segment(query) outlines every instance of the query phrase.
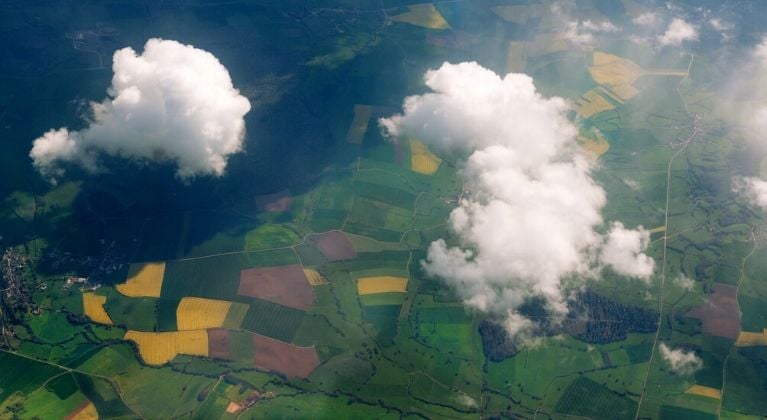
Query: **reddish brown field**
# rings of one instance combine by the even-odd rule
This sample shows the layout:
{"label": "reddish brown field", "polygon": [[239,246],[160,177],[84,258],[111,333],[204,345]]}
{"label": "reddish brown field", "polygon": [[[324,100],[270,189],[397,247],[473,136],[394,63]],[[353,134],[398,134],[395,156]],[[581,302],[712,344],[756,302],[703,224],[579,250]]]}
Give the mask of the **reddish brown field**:
{"label": "reddish brown field", "polygon": [[306,378],[319,364],[319,359],[314,347],[299,347],[263,336],[254,334],[254,363],[256,368],[262,370],[281,373],[289,378],[294,377]]}
{"label": "reddish brown field", "polygon": [[324,256],[330,261],[334,261],[352,259],[357,257],[357,254],[353,246],[344,233],[339,231],[332,231],[327,233],[312,235],[311,240],[315,243]]}
{"label": "reddish brown field", "polygon": [[701,306],[693,309],[686,314],[688,316],[700,319],[702,322],[702,331],[711,335],[737,340],[740,330],[740,312],[737,300],[735,286],[719,283],[714,283],[714,293],[708,297],[707,301]]}
{"label": "reddish brown field", "polygon": [[229,335],[228,330],[221,328],[207,329],[209,348],[209,357],[213,358],[228,359],[230,358],[229,343]]}
{"label": "reddish brown field", "polygon": [[285,266],[265,267],[242,270],[240,276],[240,282],[238,290],[238,295],[254,297],[273,302],[285,306],[306,311],[314,301],[314,289],[310,284],[301,265],[289,265]]}
{"label": "reddish brown field", "polygon": [[284,190],[279,192],[265,195],[256,196],[255,200],[257,209],[261,211],[276,212],[284,212],[290,210],[292,199],[290,191]]}

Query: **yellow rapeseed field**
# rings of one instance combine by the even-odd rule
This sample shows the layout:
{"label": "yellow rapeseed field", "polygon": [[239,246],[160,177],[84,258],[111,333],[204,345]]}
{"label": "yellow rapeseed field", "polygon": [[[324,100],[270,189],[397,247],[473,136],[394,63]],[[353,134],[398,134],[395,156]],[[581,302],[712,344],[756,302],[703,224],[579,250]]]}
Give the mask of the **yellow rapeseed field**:
{"label": "yellow rapeseed field", "polygon": [[615,106],[602,96],[592,89],[587,92],[575,102],[575,109],[578,114],[585,118],[588,118],[601,112],[613,109]]}
{"label": "yellow rapeseed field", "polygon": [[759,346],[763,346],[767,345],[767,330],[760,333],[755,332],[751,332],[741,331],[736,341],[735,345],[739,347]]}
{"label": "yellow rapeseed field", "polygon": [[79,411],[73,415],[66,417],[70,420],[97,420],[99,417],[97,410],[92,402],[88,401],[86,406]]}
{"label": "yellow rapeseed field", "polygon": [[97,295],[93,293],[83,293],[83,302],[84,314],[94,321],[103,324],[112,325],[113,323],[110,317],[103,306],[106,302],[106,296]]}
{"label": "yellow rapeseed field", "polygon": [[364,136],[367,130],[372,111],[372,106],[367,105],[355,104],[354,107],[354,117],[346,136],[346,141],[355,144],[362,144]]}
{"label": "yellow rapeseed field", "polygon": [[306,269],[305,267],[304,271],[305,275],[312,286],[317,286],[325,284],[328,284],[328,282],[320,273],[313,269]]}
{"label": "yellow rapeseed field", "polygon": [[165,268],[165,262],[160,262],[156,263],[147,263],[131,264],[126,283],[116,285],[116,289],[123,295],[131,297],[151,297],[158,298],[161,296],[161,292]]}
{"label": "yellow rapeseed field", "polygon": [[698,385],[694,385],[684,392],[687,394],[695,395],[712,398],[717,400],[721,399],[721,390],[705,386]]}
{"label": "yellow rapeseed field", "polygon": [[209,299],[193,297],[184,297],[180,302],[177,308],[176,314],[177,318],[177,329],[181,331],[188,330],[193,330],[222,327],[223,326],[232,303],[227,301]]}
{"label": "yellow rapeseed field", "polygon": [[411,170],[418,173],[426,175],[433,175],[438,169],[442,161],[440,158],[435,155],[419,140],[412,139],[409,141],[411,150]]}
{"label": "yellow rapeseed field", "polygon": [[377,276],[375,277],[367,277],[359,278],[357,282],[358,294],[363,295],[383,293],[394,292],[400,292],[405,293],[407,289],[408,278],[389,276]]}
{"label": "yellow rapeseed field", "polygon": [[124,339],[133,341],[137,344],[139,352],[142,358],[147,364],[154,365],[161,365],[167,363],[180,354],[195,356],[208,356],[208,336],[206,330],[179,331],[173,332],[142,332],[129,330],[125,335]]}
{"label": "yellow rapeseed field", "polygon": [[448,29],[451,27],[448,23],[431,2],[422,4],[416,4],[408,6],[409,11],[401,14],[390,17],[391,20],[410,24],[431,29]]}

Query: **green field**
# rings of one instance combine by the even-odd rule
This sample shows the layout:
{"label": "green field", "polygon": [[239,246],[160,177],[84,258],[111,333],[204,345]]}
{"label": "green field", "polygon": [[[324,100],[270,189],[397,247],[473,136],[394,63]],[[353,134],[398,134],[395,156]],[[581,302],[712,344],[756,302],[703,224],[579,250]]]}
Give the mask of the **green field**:
{"label": "green field", "polygon": [[180,299],[187,296],[193,296],[224,300],[244,300],[236,294],[240,279],[240,271],[244,269],[262,266],[271,266],[295,264],[298,260],[291,249],[234,254],[167,262],[162,289],[162,299]]}
{"label": "green field", "polygon": [[633,401],[616,393],[593,381],[586,378],[578,378],[569,385],[561,398],[556,404],[555,409],[559,413],[576,415],[581,416],[597,416],[601,418],[613,418],[618,419],[625,418],[635,412],[637,404]]}
{"label": "green field", "polygon": [[0,374],[0,400],[3,401],[15,392],[19,392],[23,394],[27,394],[37,389],[48,380],[57,375],[64,372],[60,369],[51,365],[34,361],[27,358],[4,352],[0,352],[0,364],[5,367]]}
{"label": "green field", "polygon": [[250,308],[244,318],[240,328],[286,342],[292,342],[294,337],[304,318],[304,312],[255,298],[250,301]]}

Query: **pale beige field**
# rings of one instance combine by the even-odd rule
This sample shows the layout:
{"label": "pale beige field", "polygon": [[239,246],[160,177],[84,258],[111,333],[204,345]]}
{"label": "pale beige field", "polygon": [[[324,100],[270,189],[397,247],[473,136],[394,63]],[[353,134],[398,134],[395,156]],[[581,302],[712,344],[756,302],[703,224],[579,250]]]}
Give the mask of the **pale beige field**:
{"label": "pale beige field", "polygon": [[633,85],[636,80],[643,76],[670,76],[683,77],[687,75],[686,71],[674,69],[646,69],[628,59],[615,55],[597,51],[592,54],[592,64],[589,68],[589,72],[594,81],[610,92],[611,97],[615,98],[621,103],[631,99],[642,92]]}
{"label": "pale beige field", "polygon": [[97,295],[93,293],[83,293],[83,302],[84,314],[95,322],[103,324],[112,325],[113,323],[110,317],[103,306],[106,302],[106,296]]}
{"label": "pale beige field", "polygon": [[641,91],[630,84],[624,84],[620,85],[611,86],[608,90],[619,98],[619,102],[624,102],[638,95]]}
{"label": "pale beige field", "polygon": [[309,282],[313,286],[317,286],[321,285],[328,284],[328,281],[317,271],[313,269],[309,269],[305,268],[304,272]]}
{"label": "pale beige field", "polygon": [[575,111],[584,118],[588,118],[601,112],[614,109],[614,105],[602,96],[592,89],[587,92],[578,99],[575,103]]}
{"label": "pale beige field", "polygon": [[128,277],[125,283],[116,285],[117,291],[126,296],[131,297],[149,297],[160,298],[165,268],[165,262],[157,262],[155,263],[145,263],[131,264],[130,267]]}
{"label": "pale beige field", "polygon": [[564,33],[554,32],[556,33],[545,33],[539,34],[531,41],[527,45],[527,56],[534,57],[566,51],[568,50],[568,45]]}
{"label": "pale beige field", "polygon": [[359,278],[357,282],[358,294],[361,295],[396,292],[406,293],[407,289],[408,278],[389,276],[377,276],[375,277],[367,277]]}
{"label": "pale beige field", "polygon": [[577,140],[582,149],[584,149],[587,153],[595,158],[598,158],[609,150],[610,145],[602,135],[598,135],[593,137],[578,136]]}
{"label": "pale beige field", "polygon": [[631,61],[614,55],[598,52],[593,52],[594,64],[588,69],[595,82],[605,86],[613,86],[631,84],[639,78],[643,73],[643,69]]}
{"label": "pale beige field", "polygon": [[526,65],[526,61],[527,47],[525,42],[511,41],[509,44],[507,52],[506,71],[509,72],[519,73],[524,72]]}
{"label": "pale beige field", "polygon": [[390,17],[391,20],[431,29],[448,29],[451,27],[448,23],[431,2],[423,4],[416,4],[407,6],[409,10],[408,12]]}
{"label": "pale beige field", "polygon": [[206,330],[179,331],[173,332],[142,332],[129,330],[123,338],[135,342],[142,358],[147,364],[154,365],[161,365],[170,361],[179,354],[183,354],[193,356],[208,356],[208,335]]}

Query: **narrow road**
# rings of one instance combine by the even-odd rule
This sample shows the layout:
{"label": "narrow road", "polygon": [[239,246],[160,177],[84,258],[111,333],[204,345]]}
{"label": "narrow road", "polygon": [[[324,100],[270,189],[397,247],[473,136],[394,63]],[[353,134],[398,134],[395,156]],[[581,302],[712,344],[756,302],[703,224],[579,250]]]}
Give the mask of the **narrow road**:
{"label": "narrow road", "polygon": [[[106,376],[95,374],[69,367],[45,360],[43,360],[32,357],[10,350],[0,349],[0,351],[30,360],[40,363],[47,364],[58,368],[64,371],[63,373],[76,373],[97,378],[108,381],[112,386],[116,394],[127,408],[140,419],[145,419],[142,415],[133,409],[125,400],[120,391],[119,385],[111,378]],[[54,376],[61,376],[59,374]]]}
{"label": "narrow road", "polygon": [[[758,246],[758,244],[755,232],[752,229],[751,238],[753,242],[753,246],[749,254],[748,254],[743,258],[740,269],[740,275],[735,294],[737,302],[740,288],[745,277],[745,265],[750,258],[755,252]],[[722,402],[724,398],[726,379],[726,371],[732,348],[731,348],[722,365],[722,382],[719,402],[717,408],[717,419],[721,418],[721,414]]]}
{"label": "narrow road", "polygon": [[683,103],[686,112],[693,117],[693,127],[691,133],[674,155],[670,159],[667,167],[666,182],[666,193],[664,217],[664,226],[666,226],[666,231],[663,237],[663,248],[660,278],[660,287],[658,309],[659,314],[656,332],[648,365],[636,411],[635,420],[639,418],[643,399],[645,395],[650,374],[652,370],[652,366],[656,353],[664,315],[663,307],[664,303],[664,295],[666,275],[666,267],[667,247],[669,227],[669,210],[671,190],[671,176],[673,164],[677,157],[685,151],[699,132],[699,118],[697,114],[691,114],[684,97],[679,90],[679,86],[688,78],[695,56],[691,55],[686,76],[682,79],[677,87],[677,91]]}

